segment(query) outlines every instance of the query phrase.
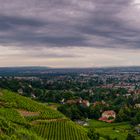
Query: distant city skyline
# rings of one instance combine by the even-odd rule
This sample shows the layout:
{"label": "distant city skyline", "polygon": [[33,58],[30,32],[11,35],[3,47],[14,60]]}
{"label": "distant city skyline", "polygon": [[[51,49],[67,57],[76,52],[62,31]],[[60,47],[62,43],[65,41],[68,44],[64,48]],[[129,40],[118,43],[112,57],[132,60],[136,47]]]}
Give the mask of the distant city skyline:
{"label": "distant city skyline", "polygon": [[0,0],[0,67],[25,66],[46,66],[56,68],[100,67],[119,66],[140,66],[140,20],[139,16],[140,12],[140,0],[73,0],[69,1],[65,0],[6,0]]}

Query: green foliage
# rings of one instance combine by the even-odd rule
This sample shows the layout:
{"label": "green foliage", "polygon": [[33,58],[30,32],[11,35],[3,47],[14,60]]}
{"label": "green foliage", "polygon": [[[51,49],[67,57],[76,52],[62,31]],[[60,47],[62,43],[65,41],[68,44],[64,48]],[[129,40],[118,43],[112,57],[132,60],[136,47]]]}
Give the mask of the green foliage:
{"label": "green foliage", "polygon": [[82,119],[81,115],[82,116],[83,116],[81,111],[79,107],[80,106],[74,105],[64,105],[59,107],[58,106],[58,110],[64,114],[68,117],[73,120],[78,119]]}
{"label": "green foliage", "polygon": [[6,108],[0,108],[0,116],[4,117],[6,120],[20,124],[24,124],[25,123],[25,119],[14,109],[10,108],[12,109]]}
{"label": "green foliage", "polygon": [[127,140],[136,140],[134,135],[130,134],[129,133],[126,139]]}
{"label": "green foliage", "polygon": [[93,118],[98,119],[101,115],[101,113],[102,107],[98,105],[96,107],[92,107],[91,105],[90,110],[89,114],[90,114],[89,118]]}
{"label": "green foliage", "polygon": [[7,90],[2,90],[3,95],[1,97],[0,95],[0,100],[4,102],[6,102],[7,107],[10,107],[8,108],[12,107],[16,108],[25,109],[29,111],[36,111],[44,109],[48,109],[43,105],[38,103],[28,98],[21,96],[19,96],[15,93],[11,92]]}
{"label": "green foliage", "polygon": [[116,121],[118,122],[129,121],[131,120],[131,110],[127,107],[123,107],[123,109],[122,107],[117,115]]}
{"label": "green foliage", "polygon": [[[86,131],[82,127],[77,125],[71,121],[67,119],[64,115],[59,112],[48,107],[47,105],[39,103],[28,98],[19,95],[15,93],[11,92],[7,90],[3,90],[1,91],[0,100],[1,104],[2,102],[2,106],[0,109],[0,139],[3,140],[45,140],[43,139],[52,140],[89,140],[87,136]],[[24,111],[30,114],[31,112],[31,115],[27,116],[21,113]],[[38,114],[36,115],[32,115],[32,112]]]}
{"label": "green foliage", "polygon": [[[52,111],[51,109],[46,109],[48,110],[42,111],[38,114],[40,115],[34,116],[30,116],[24,117],[27,119],[25,120],[32,121],[41,119],[45,120],[43,119],[54,119],[65,118],[64,115],[56,111]],[[39,110],[38,109],[38,111],[39,111]]]}
{"label": "green foliage", "polygon": [[19,129],[17,132],[17,138],[19,138],[19,140],[21,139],[22,140],[42,140],[44,139],[38,136],[37,135],[35,132],[27,130],[28,129]]}
{"label": "green foliage", "polygon": [[9,135],[13,134],[16,130],[15,129],[15,125],[14,125],[10,122],[5,119],[5,118],[1,116],[0,119],[0,128],[1,132],[0,130],[1,134],[3,131],[4,134]]}
{"label": "green foliage", "polygon": [[[131,126],[128,122],[126,123],[127,122],[123,123],[125,122],[121,123],[107,123],[95,120],[90,120],[89,122],[89,126],[92,127],[94,127],[95,131],[100,134],[100,137],[104,137],[106,140],[107,138],[113,140],[115,139],[120,140],[126,140],[128,133],[132,133],[131,132],[133,133]],[[139,140],[140,138],[140,137],[136,136],[139,138],[135,140]]]}
{"label": "green foliage", "polygon": [[132,120],[132,124],[135,125],[139,124],[140,122],[140,111],[138,111],[135,116]]}
{"label": "green foliage", "polygon": [[15,124],[5,118],[1,117],[0,118],[0,135],[1,133],[0,138],[2,140],[33,140],[31,139],[36,140],[42,140],[41,138],[37,136],[34,132],[32,132],[25,128],[22,128]]}
{"label": "green foliage", "polygon": [[[1,96],[0,97],[0,101],[7,103],[4,105],[9,108],[23,109],[24,110],[35,112],[41,112],[40,116],[38,117],[41,118],[47,119],[51,118],[49,119],[54,118],[60,118],[64,117],[61,113],[55,110],[53,110],[47,106],[43,104],[37,102],[25,97],[17,95],[16,93],[11,92],[7,90],[2,90],[3,95]],[[34,118],[38,118],[36,117],[31,117]]]}
{"label": "green foliage", "polygon": [[96,133],[94,128],[90,128],[88,132],[88,134],[87,134],[90,139],[91,140],[99,140],[100,136],[99,137],[99,133]]}
{"label": "green foliage", "polygon": [[65,121],[67,120],[63,121],[64,120],[60,121],[46,122],[47,123],[43,122],[41,123],[36,125],[33,129],[37,132],[37,134],[46,139],[51,140],[89,140],[87,136],[85,131],[80,127],[76,125],[70,121]]}

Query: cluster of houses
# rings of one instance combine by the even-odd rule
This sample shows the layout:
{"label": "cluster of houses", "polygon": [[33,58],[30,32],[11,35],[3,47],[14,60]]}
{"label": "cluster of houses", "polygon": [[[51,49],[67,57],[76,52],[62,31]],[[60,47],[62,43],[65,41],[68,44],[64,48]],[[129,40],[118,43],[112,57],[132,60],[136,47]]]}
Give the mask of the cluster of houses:
{"label": "cluster of houses", "polygon": [[93,103],[93,107],[96,107],[98,105],[109,106],[109,104],[108,104],[104,101],[97,101]]}
{"label": "cluster of houses", "polygon": [[[114,121],[116,117],[116,112],[112,110],[107,110],[109,111],[105,111],[101,114],[103,115],[97,120],[102,121],[107,123],[111,123],[114,122]],[[84,126],[88,126],[88,125],[87,121],[77,120],[76,123],[78,123],[80,125]],[[140,128],[139,131],[140,133]]]}
{"label": "cluster of houses", "polygon": [[[116,116],[116,112],[112,110],[107,110],[109,111],[104,111],[101,116],[98,120],[103,121],[109,123],[111,123],[115,120]],[[79,104],[85,107],[89,107],[90,105],[89,101],[88,100],[84,100],[81,98],[79,99],[68,100],[64,103],[67,104],[71,105],[74,104]],[[97,105],[109,105],[107,104],[103,101],[99,102],[97,102],[93,103],[93,107],[95,107]]]}
{"label": "cluster of houses", "polygon": [[79,104],[85,107],[89,107],[90,105],[89,101],[87,100],[83,100],[82,98],[78,98],[80,99],[68,100],[67,99],[66,104],[71,104],[69,105],[74,104]]}

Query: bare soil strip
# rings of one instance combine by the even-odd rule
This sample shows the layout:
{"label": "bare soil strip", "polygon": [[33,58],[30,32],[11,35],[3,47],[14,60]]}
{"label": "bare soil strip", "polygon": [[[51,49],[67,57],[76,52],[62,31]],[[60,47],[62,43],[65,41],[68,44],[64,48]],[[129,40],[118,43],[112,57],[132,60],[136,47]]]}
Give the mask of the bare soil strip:
{"label": "bare soil strip", "polygon": [[20,115],[24,117],[33,116],[39,116],[39,112],[32,112],[24,110],[17,110],[20,114]]}

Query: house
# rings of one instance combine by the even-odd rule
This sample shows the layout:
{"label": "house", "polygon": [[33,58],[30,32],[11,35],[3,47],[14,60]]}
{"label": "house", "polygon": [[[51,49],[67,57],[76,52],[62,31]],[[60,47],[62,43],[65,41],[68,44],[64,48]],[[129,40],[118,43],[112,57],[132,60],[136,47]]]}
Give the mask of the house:
{"label": "house", "polygon": [[100,121],[102,121],[110,123],[114,121],[116,117],[116,115],[115,111],[111,110],[107,110],[109,111],[105,111],[102,113],[102,117],[99,118]]}
{"label": "house", "polygon": [[72,104],[76,104],[78,102],[75,100],[68,100],[67,99],[66,104],[70,104],[71,105]]}
{"label": "house", "polygon": [[77,104],[81,105],[85,107],[89,107],[90,105],[90,104],[88,100],[84,100],[80,98],[78,99],[72,100],[68,100],[67,99],[66,104],[71,104],[69,105],[73,104]]}
{"label": "house", "polygon": [[87,100],[82,100],[82,105],[85,107],[89,107],[90,105],[89,101]]}
{"label": "house", "polygon": [[20,90],[19,88],[17,92],[22,95],[23,93],[23,89],[21,87]]}
{"label": "house", "polygon": [[140,128],[139,124],[136,128],[135,126],[135,132],[136,130],[137,134],[140,134]]}
{"label": "house", "polygon": [[136,90],[135,89],[134,94],[140,94],[140,89]]}
{"label": "house", "polygon": [[128,98],[132,95],[130,93],[128,94],[124,94],[123,96],[127,98]]}
{"label": "house", "polygon": [[103,101],[99,102],[101,101],[97,101],[93,103],[93,107],[96,107],[98,105],[108,106],[110,105],[106,104],[107,103]]}
{"label": "house", "polygon": [[140,104],[135,104],[134,108],[135,107],[136,108],[140,108]]}
{"label": "house", "polygon": [[116,115],[115,111],[111,110],[107,111],[105,111],[102,113],[102,117],[107,117],[107,118],[111,117],[116,118]]}
{"label": "house", "polygon": [[83,126],[88,126],[89,124],[85,121],[77,120],[76,123]]}
{"label": "house", "polygon": [[63,98],[60,102],[61,104],[65,104],[65,99]]}
{"label": "house", "polygon": [[31,97],[33,98],[37,98],[36,97],[34,93],[31,93]]}

